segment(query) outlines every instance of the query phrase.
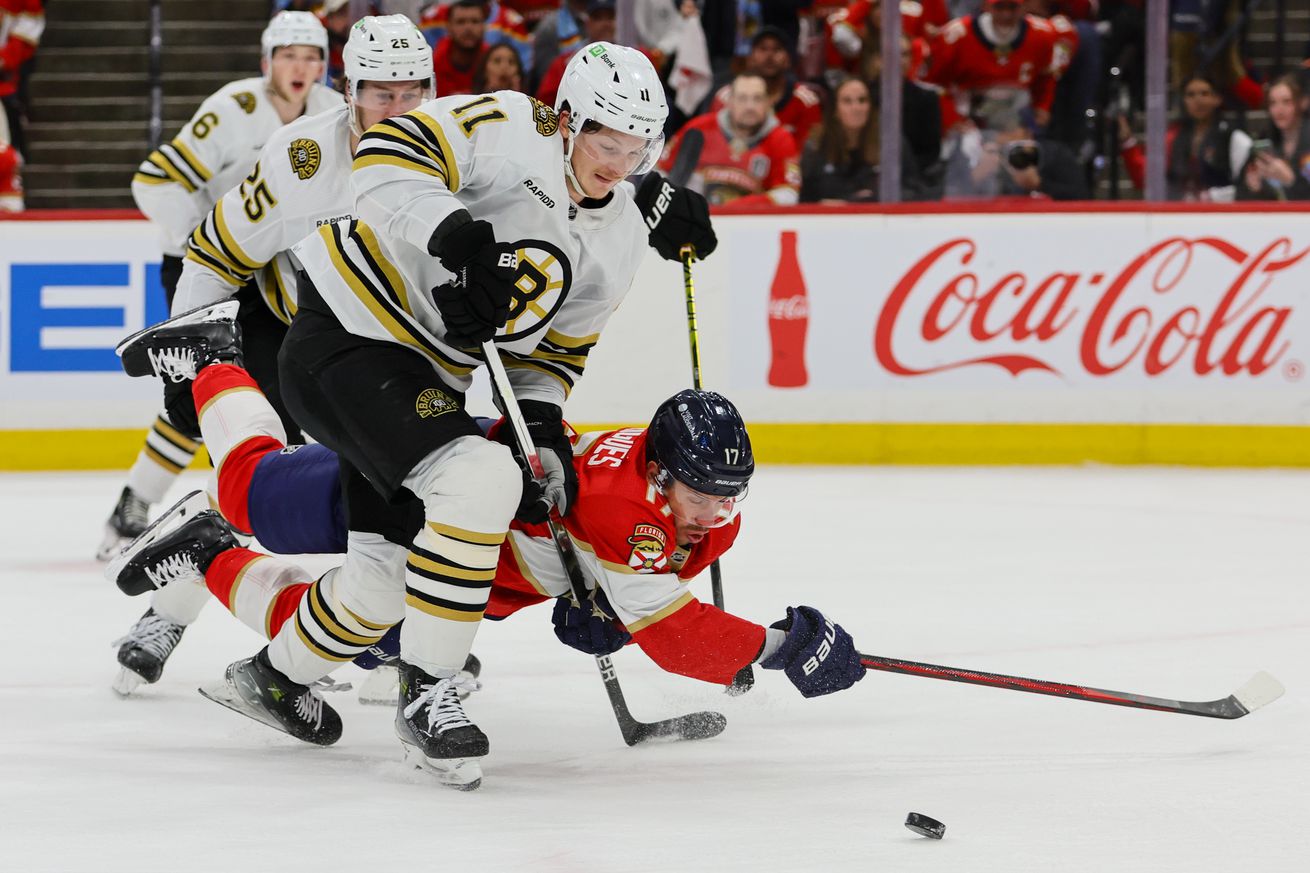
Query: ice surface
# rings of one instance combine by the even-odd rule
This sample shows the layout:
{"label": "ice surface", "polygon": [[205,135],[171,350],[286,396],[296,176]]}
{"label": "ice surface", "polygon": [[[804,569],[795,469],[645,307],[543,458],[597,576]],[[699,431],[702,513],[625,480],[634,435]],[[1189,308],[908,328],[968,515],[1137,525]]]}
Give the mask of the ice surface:
{"label": "ice surface", "polygon": [[[1310,868],[1310,707],[1310,472],[1189,471],[1087,467],[1076,469],[762,469],[744,508],[745,531],[724,565],[727,606],[754,620],[771,621],[790,603],[816,604],[852,632],[864,652],[1190,700],[1224,697],[1260,668],[1282,679],[1289,692],[1268,708],[1231,722],[1126,709],[875,672],[847,693],[806,702],[776,673],[760,673],[755,691],[735,700],[704,684],[662,674],[635,650],[614,659],[636,716],[649,720],[704,707],[725,712],[729,728],[716,740],[630,749],[621,742],[592,659],[557,644],[546,606],[483,628],[476,643],[486,686],[467,706],[493,741],[483,789],[466,796],[403,769],[388,709],[359,706],[351,693],[331,697],[347,724],[342,742],[330,749],[311,748],[205,701],[194,690],[260,641],[214,603],[188,631],[160,683],[122,701],[108,689],[117,669],[110,644],[145,610],[103,579],[91,557],[122,477],[106,474],[0,476],[0,580],[9,653],[0,683],[0,870],[7,871],[579,871],[891,871],[1189,871],[1303,871]],[[945,841],[917,839],[901,825],[911,809],[944,821]]]}

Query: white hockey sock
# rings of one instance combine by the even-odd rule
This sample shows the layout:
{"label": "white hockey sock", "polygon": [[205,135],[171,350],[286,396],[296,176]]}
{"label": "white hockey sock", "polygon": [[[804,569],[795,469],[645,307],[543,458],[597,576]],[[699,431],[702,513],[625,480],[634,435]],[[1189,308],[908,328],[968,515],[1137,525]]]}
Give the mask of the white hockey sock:
{"label": "white hockey sock", "polygon": [[334,569],[305,590],[293,617],[284,623],[269,645],[269,659],[272,666],[294,681],[306,684],[329,674],[343,663],[352,660],[383,637],[391,625],[362,618],[343,605],[335,590],[340,572]]}

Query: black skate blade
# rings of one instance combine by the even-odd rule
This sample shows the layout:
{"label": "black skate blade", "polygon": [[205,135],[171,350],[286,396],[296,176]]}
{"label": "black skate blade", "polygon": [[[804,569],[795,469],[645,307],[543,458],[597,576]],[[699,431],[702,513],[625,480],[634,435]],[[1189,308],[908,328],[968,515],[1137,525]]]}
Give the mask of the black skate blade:
{"label": "black skate blade", "polygon": [[119,583],[119,577],[128,562],[146,548],[200,512],[210,508],[209,497],[203,492],[198,490],[189,493],[162,514],[135,539],[122,549],[107,565],[104,572],[105,578],[116,583],[125,594],[135,596],[156,589],[152,586],[142,587],[133,584],[126,587]]}
{"label": "black skate blade", "polygon": [[199,307],[169,318],[162,322],[148,326],[131,334],[119,342],[115,349],[115,354],[121,358],[127,348],[144,336],[153,333],[161,327],[199,323],[206,321],[235,320],[240,305],[239,301],[231,298]]}
{"label": "black skate blade", "polygon": [[692,741],[712,738],[721,734],[726,727],[727,721],[723,714],[712,711],[701,711],[661,721],[649,723],[635,723],[623,736],[629,747],[648,742],[663,742]]}

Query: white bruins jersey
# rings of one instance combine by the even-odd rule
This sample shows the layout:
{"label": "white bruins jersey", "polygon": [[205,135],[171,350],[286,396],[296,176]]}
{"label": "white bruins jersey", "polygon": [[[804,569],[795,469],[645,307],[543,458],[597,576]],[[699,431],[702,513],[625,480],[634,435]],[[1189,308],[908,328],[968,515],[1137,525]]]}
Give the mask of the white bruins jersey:
{"label": "white bruins jersey", "polygon": [[353,218],[354,196],[349,183],[352,158],[349,108],[343,103],[333,110],[300,119],[275,131],[263,148],[253,170],[243,182],[226,192],[198,225],[190,238],[173,308],[175,314],[226,298],[254,277],[272,313],[288,325],[296,310],[295,275],[298,265],[288,249],[325,223]]}
{"label": "white bruins jersey", "polygon": [[[164,254],[182,257],[189,236],[218,199],[249,173],[258,153],[273,132],[284,125],[267,95],[267,84],[261,76],[231,82],[204,100],[194,115],[173,140],[160,146],[141,163],[132,181],[132,191],[137,206],[160,230]],[[343,104],[341,95],[317,83],[310,90],[304,114],[313,115]]]}
{"label": "white bruins jersey", "polygon": [[562,404],[584,368],[587,354],[628,290],[647,247],[648,232],[626,184],[598,208],[572,208],[565,185],[562,142],[555,113],[544,104],[518,92],[504,91],[475,97],[464,95],[441,98],[368,129],[358,145],[351,174],[359,220],[325,225],[293,249],[328,306],[347,330],[364,337],[401,344],[426,357],[450,387],[465,392],[473,370],[482,363],[480,349],[459,349],[445,341],[446,330],[430,291],[454,278],[426,248],[433,231],[450,215],[461,210],[491,223],[497,241],[518,243],[519,275],[509,320],[495,338],[518,397]]}

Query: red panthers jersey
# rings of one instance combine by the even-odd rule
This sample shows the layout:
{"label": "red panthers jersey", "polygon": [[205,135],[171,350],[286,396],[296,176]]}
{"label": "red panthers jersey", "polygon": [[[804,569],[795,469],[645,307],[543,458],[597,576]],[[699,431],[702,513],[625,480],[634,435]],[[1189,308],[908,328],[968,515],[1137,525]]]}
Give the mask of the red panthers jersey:
{"label": "red panthers jersey", "polygon": [[981,16],[966,16],[950,22],[930,44],[928,64],[923,79],[954,92],[955,101],[944,105],[943,126],[947,126],[961,115],[957,104],[971,92],[1000,87],[1028,90],[1033,108],[1049,111],[1053,101],[1056,82],[1067,67],[1077,44],[1077,33],[1067,19],[1058,16],[1049,20],[1027,14],[1020,22],[1014,40],[1008,45],[995,44],[987,38],[981,25]]}
{"label": "red panthers jersey", "polygon": [[[775,116],[782,127],[791,134],[797,146],[802,146],[807,140],[810,131],[822,118],[823,108],[822,99],[816,90],[809,85],[791,82],[784,91],[783,95],[773,108]],[[716,113],[725,107],[732,85],[724,85],[715,94],[709,112]]]}
{"label": "red panthers jersey", "polygon": [[45,21],[41,0],[0,0],[0,97],[12,95],[17,90],[19,67],[33,56],[44,29]]}
{"label": "red panthers jersey", "polygon": [[668,145],[660,164],[661,170],[667,173],[675,161],[686,131],[696,129],[704,134],[704,143],[699,161],[688,186],[703,194],[711,204],[746,203],[793,205],[798,202],[800,179],[797,145],[791,135],[771,116],[753,140],[732,142],[724,131],[727,116],[725,111],[700,115],[687,123]]}
{"label": "red panthers jersey", "polygon": [[[493,2],[488,5],[488,16],[483,40],[488,47],[503,43],[512,46],[519,55],[525,69],[529,69],[531,65],[531,37],[522,16],[502,3]],[[418,27],[433,48],[447,35],[447,24],[450,5],[444,2],[439,2],[426,7],[422,12]]]}
{"label": "red panthers jersey", "polygon": [[[726,684],[761,651],[765,637],[765,628],[698,601],[686,584],[731,546],[739,530],[740,516],[724,527],[710,530],[700,544],[678,544],[675,523],[668,503],[647,477],[644,427],[585,434],[575,440],[574,463],[579,481],[579,500],[564,519],[591,587],[599,584],[616,613],[615,617],[633,636],[635,643],[664,670],[713,683]],[[546,525],[530,525],[515,521],[504,544],[487,612],[489,619],[502,618],[527,605],[566,594],[570,589]]]}
{"label": "red panthers jersey", "polygon": [[[830,69],[840,69],[858,76],[861,53],[842,53],[833,37],[840,31],[847,30],[862,44],[868,35],[868,17],[875,4],[869,0],[856,0],[843,9],[837,10],[824,20],[824,50],[825,66]],[[945,20],[938,23],[930,22],[925,5],[913,0],[902,0],[900,7],[902,34],[910,41],[912,58],[920,58],[927,52],[917,44],[929,33],[935,33]],[[912,61],[910,69],[915,70],[918,66]],[[875,32],[874,39],[879,38]]]}

